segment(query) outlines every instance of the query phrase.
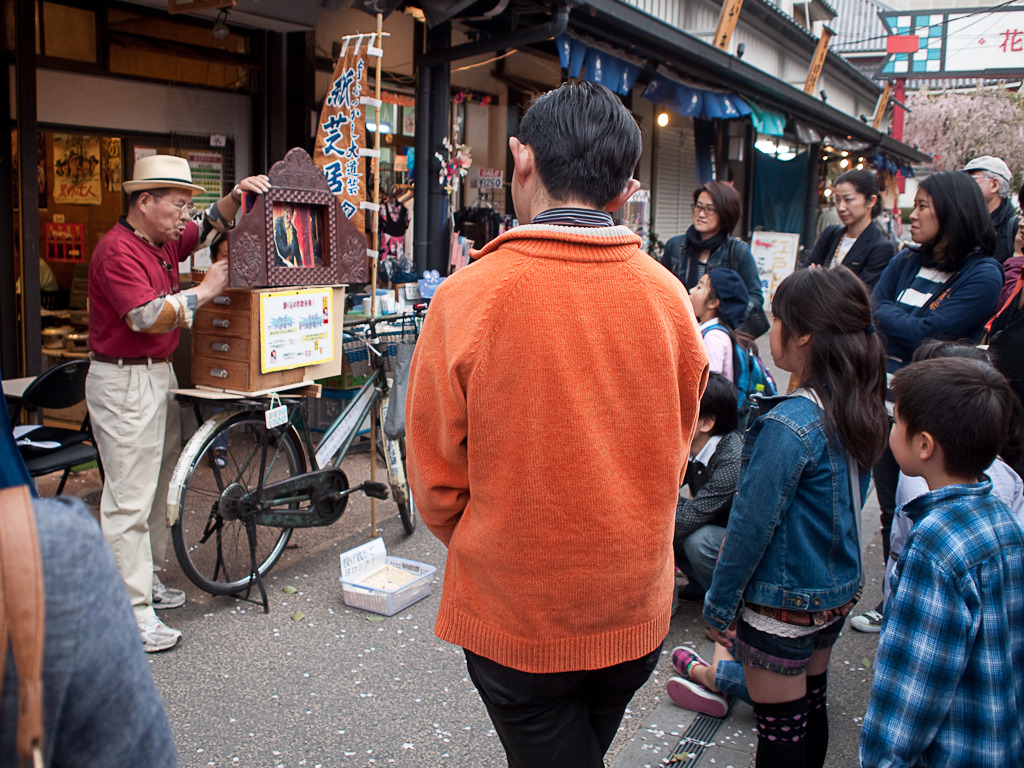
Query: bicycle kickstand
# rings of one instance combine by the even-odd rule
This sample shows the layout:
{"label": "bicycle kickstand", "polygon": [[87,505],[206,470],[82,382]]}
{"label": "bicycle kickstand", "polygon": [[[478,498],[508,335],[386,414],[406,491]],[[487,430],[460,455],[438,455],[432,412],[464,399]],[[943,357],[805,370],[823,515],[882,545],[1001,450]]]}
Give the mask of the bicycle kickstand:
{"label": "bicycle kickstand", "polygon": [[247,597],[254,580],[259,591],[263,608],[265,614],[269,613],[269,602],[256,559],[256,525],[253,511],[244,515],[244,523],[249,546],[250,560],[250,567],[249,586],[244,599],[250,602],[257,602]]}

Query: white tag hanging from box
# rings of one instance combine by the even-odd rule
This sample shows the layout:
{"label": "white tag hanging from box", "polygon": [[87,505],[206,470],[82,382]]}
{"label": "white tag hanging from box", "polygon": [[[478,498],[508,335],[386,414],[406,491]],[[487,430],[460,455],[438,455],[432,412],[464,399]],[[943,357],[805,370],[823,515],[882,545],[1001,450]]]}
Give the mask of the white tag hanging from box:
{"label": "white tag hanging from box", "polygon": [[[288,411],[287,406],[281,403],[279,396],[274,392],[271,396],[271,406],[265,413],[265,420],[267,428],[270,429],[281,426],[287,423],[288,419]],[[273,405],[276,401],[277,405]]]}
{"label": "white tag hanging from box", "polygon": [[389,616],[394,614],[415,602],[428,596],[431,592],[435,567],[427,564],[387,555],[383,538],[379,537],[340,555],[343,598],[346,605]]}

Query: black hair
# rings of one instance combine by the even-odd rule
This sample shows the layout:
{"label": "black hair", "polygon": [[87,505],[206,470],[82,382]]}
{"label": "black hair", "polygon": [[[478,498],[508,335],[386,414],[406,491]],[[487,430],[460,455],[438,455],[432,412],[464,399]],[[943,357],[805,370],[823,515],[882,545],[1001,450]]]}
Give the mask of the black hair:
{"label": "black hair", "polygon": [[617,96],[603,85],[589,82],[567,82],[535,99],[521,120],[517,139],[531,148],[541,183],[555,201],[579,201],[601,209],[623,191],[632,176],[641,152],[641,133],[636,121]]}
{"label": "black hair", "polygon": [[218,232],[210,243],[209,248],[211,258],[211,262],[215,262],[217,259],[216,255],[218,249],[222,243],[228,242],[228,232]]}
{"label": "black hair", "polygon": [[884,407],[885,387],[885,359],[884,348],[872,323],[870,300],[864,283],[849,270],[821,270],[798,270],[783,280],[772,298],[772,313],[781,322],[783,343],[796,336],[810,335],[809,366],[804,383],[813,389],[821,400],[824,412],[826,432],[830,439],[837,439],[862,467],[871,467],[882,454],[888,434],[888,417]]}
{"label": "black hair", "polygon": [[737,429],[738,425],[738,395],[736,386],[727,378],[721,374],[712,371],[709,375],[707,384],[699,405],[699,417],[714,418],[715,422],[710,433],[712,436],[726,434]]}
{"label": "black hair", "polygon": [[696,204],[701,193],[706,192],[711,199],[719,219],[719,231],[730,234],[739,220],[742,213],[742,202],[739,194],[732,184],[719,181],[712,181],[701,185],[693,192],[693,202]]}
{"label": "black hair", "polygon": [[969,340],[954,341],[937,339],[928,339],[920,344],[915,350],[912,357],[912,362],[918,362],[922,360],[956,357],[971,359],[988,363],[992,363],[992,359],[989,353]]}
{"label": "black hair", "polygon": [[995,246],[995,233],[983,195],[977,183],[966,173],[950,171],[932,173],[920,182],[919,188],[931,197],[933,209],[939,225],[938,239],[945,238],[946,247],[941,264],[950,271],[958,271],[970,255],[979,247],[986,253],[991,254]]}
{"label": "black hair", "polygon": [[876,173],[866,170],[851,169],[840,175],[834,183],[833,189],[841,183],[846,183],[852,185],[856,191],[867,199],[876,195],[876,200],[870,212],[872,218],[876,217],[881,213],[882,207]]}
{"label": "black hair", "polygon": [[914,362],[899,371],[893,376],[892,387],[898,420],[904,423],[909,437],[927,431],[942,450],[945,472],[959,477],[978,478],[994,460],[1008,436],[1008,424],[1012,411],[1012,393],[1005,377],[991,365],[983,361],[958,357],[949,357]]}

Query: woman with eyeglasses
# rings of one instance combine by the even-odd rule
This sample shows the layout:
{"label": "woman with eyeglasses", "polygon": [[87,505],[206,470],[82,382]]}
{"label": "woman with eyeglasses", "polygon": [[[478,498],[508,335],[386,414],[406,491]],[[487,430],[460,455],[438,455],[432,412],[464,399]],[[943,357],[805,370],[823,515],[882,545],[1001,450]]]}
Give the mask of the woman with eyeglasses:
{"label": "woman with eyeglasses", "polygon": [[740,195],[731,184],[715,181],[702,184],[693,192],[693,223],[685,234],[672,237],[665,245],[662,263],[679,278],[689,292],[707,271],[720,267],[731,269],[740,275],[748,291],[749,301],[741,321],[734,330],[739,341],[746,344],[767,331],[769,326],[763,307],[763,298],[759,274],[748,245],[730,234],[739,220],[742,208]]}
{"label": "woman with eyeglasses", "polygon": [[894,246],[872,219],[881,212],[877,179],[873,172],[865,170],[850,170],[839,176],[834,188],[835,209],[842,223],[826,228],[820,235],[804,265],[828,268],[846,267],[860,278],[869,289],[873,288],[895,253]]}

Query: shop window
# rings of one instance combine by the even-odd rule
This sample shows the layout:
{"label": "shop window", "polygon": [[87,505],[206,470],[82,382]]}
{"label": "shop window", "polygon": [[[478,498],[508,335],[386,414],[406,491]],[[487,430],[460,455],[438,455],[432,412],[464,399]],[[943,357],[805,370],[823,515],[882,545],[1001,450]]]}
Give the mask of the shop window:
{"label": "shop window", "polygon": [[38,53],[44,56],[93,63],[97,63],[96,24],[96,15],[93,10],[47,2],[43,2],[41,20],[37,20],[37,46],[41,28],[42,45]]}

